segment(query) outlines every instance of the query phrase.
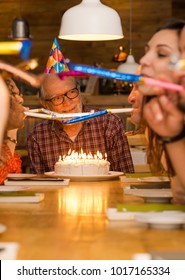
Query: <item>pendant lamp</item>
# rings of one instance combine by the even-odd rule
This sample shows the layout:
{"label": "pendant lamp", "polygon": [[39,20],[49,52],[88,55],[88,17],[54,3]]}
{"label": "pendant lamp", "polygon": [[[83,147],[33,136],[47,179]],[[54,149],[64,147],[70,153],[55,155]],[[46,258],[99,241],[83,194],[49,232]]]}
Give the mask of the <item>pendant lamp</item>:
{"label": "pendant lamp", "polygon": [[9,36],[13,39],[18,40],[25,40],[30,38],[29,27],[29,25],[27,21],[21,16],[18,17],[17,17],[13,20],[12,27],[12,34]]}
{"label": "pendant lamp", "polygon": [[63,16],[61,21],[61,25],[58,38],[67,40],[84,41],[102,41],[111,40],[122,39],[123,37],[122,27],[120,18],[117,12],[113,9],[103,4],[102,4],[100,0],[83,0],[80,4],[73,7],[66,11]]}
{"label": "pendant lamp", "polygon": [[117,69],[118,72],[133,74],[136,74],[137,70],[138,70],[139,64],[136,63],[133,55],[132,54],[132,0],[130,0],[130,26],[129,30],[130,36],[130,47],[129,54],[125,63],[120,64]]}
{"label": "pendant lamp", "polygon": [[19,16],[14,19],[12,23],[11,35],[9,37],[15,40],[26,40],[30,39],[30,36],[29,25],[27,21],[23,16],[22,18],[22,1],[20,0],[19,3]]}

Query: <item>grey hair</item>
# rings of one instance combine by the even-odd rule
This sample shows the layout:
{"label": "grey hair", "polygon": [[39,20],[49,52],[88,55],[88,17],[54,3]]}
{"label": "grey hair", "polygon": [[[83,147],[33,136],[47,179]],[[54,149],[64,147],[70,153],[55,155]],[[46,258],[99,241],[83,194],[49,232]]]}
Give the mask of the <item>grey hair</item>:
{"label": "grey hair", "polygon": [[38,92],[39,98],[43,100],[45,99],[45,93],[44,89],[43,84],[42,84]]}
{"label": "grey hair", "polygon": [[[45,95],[46,91],[45,89],[45,85],[44,81],[48,79],[47,78],[51,75],[54,75],[52,74],[45,74],[45,77],[43,83],[42,83],[38,93],[39,97],[41,100],[45,100]],[[70,77],[74,82],[77,87],[80,87],[79,83],[76,81],[74,77],[70,76]]]}
{"label": "grey hair", "polygon": [[44,79],[44,81],[42,83],[40,88],[38,92],[39,94],[39,98],[42,100],[46,99],[45,98],[44,82],[50,74],[45,74]]}

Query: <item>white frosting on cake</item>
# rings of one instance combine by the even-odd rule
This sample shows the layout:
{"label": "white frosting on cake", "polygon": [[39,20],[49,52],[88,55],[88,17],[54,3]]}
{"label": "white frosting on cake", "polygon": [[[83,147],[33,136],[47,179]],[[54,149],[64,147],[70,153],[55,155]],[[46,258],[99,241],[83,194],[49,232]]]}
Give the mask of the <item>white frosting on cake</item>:
{"label": "white frosting on cake", "polygon": [[110,166],[110,163],[105,159],[103,159],[102,154],[98,152],[97,153],[96,155],[92,156],[92,154],[90,154],[86,155],[82,150],[80,154],[73,152],[69,155],[68,156],[64,156],[62,160],[61,156],[58,161],[55,165],[54,170],[56,175],[66,175],[81,176],[85,175],[89,176],[106,175],[108,174]]}

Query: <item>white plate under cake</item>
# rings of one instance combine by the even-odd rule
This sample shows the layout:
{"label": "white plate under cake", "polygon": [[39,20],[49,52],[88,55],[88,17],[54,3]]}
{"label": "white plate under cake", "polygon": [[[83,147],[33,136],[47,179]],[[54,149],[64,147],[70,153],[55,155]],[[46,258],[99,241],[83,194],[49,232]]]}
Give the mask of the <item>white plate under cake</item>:
{"label": "white plate under cake", "polygon": [[91,176],[85,175],[78,175],[80,176],[75,175],[71,175],[61,174],[59,175],[57,174],[53,171],[49,172],[45,172],[44,174],[50,177],[57,178],[67,178],[71,180],[69,181],[101,181],[114,180],[118,178],[119,178],[120,175],[124,175],[123,174],[122,172],[110,171],[109,171],[107,175],[95,175]]}

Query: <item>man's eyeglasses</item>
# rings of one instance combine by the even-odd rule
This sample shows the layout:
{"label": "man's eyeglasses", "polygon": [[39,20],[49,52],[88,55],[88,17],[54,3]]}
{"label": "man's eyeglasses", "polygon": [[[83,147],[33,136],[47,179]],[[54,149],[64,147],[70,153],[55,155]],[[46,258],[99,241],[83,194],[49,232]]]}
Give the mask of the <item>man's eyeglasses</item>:
{"label": "man's eyeglasses", "polygon": [[60,105],[64,103],[65,97],[67,97],[67,98],[72,100],[72,99],[76,98],[79,94],[79,91],[77,87],[76,87],[63,94],[59,95],[54,97],[50,99],[46,99],[44,100],[53,103],[51,104],[58,106],[56,105]]}

